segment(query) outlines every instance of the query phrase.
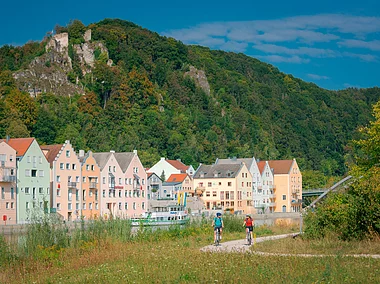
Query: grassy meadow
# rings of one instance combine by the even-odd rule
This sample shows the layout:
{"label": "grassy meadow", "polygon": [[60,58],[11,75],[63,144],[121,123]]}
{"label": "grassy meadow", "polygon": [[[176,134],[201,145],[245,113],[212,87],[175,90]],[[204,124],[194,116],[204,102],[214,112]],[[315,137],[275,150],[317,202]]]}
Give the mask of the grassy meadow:
{"label": "grassy meadow", "polygon": [[[210,221],[205,219],[191,224],[182,229],[174,226],[166,230],[153,230],[149,228],[140,228],[136,233],[132,233],[128,224],[120,220],[114,220],[110,222],[96,223],[84,230],[75,231],[66,235],[60,231],[57,237],[44,238],[39,241],[45,245],[36,244],[48,227],[31,230],[31,234],[37,235],[29,245],[37,247],[27,250],[25,248],[26,241],[16,250],[14,246],[10,247],[0,240],[0,283],[256,283],[264,281],[284,283],[380,283],[380,259],[342,257],[342,255],[312,258],[269,256],[262,256],[250,254],[200,252],[200,248],[213,242],[213,234]],[[224,241],[244,238],[245,234],[242,225],[242,219],[225,219]],[[263,226],[256,228],[257,236],[287,233],[297,231],[296,227],[282,225],[273,227]],[[316,247],[315,252],[332,249],[333,243],[326,247]],[[293,239],[289,238],[283,241],[302,242],[299,238]],[[264,244],[256,244],[256,249],[262,250]],[[55,240],[60,240],[59,244],[50,244]],[[285,250],[287,245],[276,245]],[[370,246],[377,251],[377,246]],[[4,260],[5,254],[9,257]],[[277,243],[273,241],[265,243]],[[305,248],[312,244],[308,243]]]}

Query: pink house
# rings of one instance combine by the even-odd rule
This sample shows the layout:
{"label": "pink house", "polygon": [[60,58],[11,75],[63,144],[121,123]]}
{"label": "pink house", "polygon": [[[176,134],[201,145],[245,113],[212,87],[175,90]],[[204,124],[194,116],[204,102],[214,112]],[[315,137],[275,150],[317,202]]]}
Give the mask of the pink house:
{"label": "pink house", "polygon": [[16,173],[16,150],[10,146],[4,141],[0,141],[0,185],[1,189],[0,196],[0,225],[9,224],[17,224],[16,213]]}

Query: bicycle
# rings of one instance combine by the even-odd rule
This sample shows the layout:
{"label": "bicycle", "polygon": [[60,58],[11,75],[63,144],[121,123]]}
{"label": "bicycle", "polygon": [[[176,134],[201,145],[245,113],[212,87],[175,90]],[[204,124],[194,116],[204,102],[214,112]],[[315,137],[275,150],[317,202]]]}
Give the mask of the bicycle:
{"label": "bicycle", "polygon": [[250,228],[246,228],[247,233],[246,231],[246,233],[247,245],[251,245],[252,243],[252,238],[251,233],[249,229]]}
{"label": "bicycle", "polygon": [[219,246],[220,244],[220,228],[216,228],[216,233],[215,246]]}

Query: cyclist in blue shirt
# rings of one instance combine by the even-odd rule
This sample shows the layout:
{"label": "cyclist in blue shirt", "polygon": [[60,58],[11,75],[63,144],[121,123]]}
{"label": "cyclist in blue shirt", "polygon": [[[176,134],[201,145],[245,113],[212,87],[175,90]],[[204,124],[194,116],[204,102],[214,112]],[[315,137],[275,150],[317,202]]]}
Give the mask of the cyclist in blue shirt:
{"label": "cyclist in blue shirt", "polygon": [[214,228],[214,243],[216,240],[216,231],[219,230],[220,234],[220,240],[222,236],[222,230],[224,227],[224,225],[223,220],[221,216],[222,214],[218,212],[213,220],[212,225]]}

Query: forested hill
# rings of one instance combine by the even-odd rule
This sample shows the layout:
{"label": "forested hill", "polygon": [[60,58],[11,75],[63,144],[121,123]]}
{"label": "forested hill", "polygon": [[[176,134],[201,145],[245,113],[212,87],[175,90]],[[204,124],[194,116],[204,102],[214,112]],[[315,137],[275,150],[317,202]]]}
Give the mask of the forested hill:
{"label": "forested hill", "polygon": [[[73,21],[66,27],[56,27],[56,34],[68,32],[69,38],[68,54],[73,67],[61,68],[62,61],[44,51],[49,38],[41,42],[32,42],[20,47],[4,46],[0,48],[0,69],[1,119],[0,132],[2,137],[8,134],[14,137],[34,136],[43,144],[61,143],[70,138],[76,150],[83,149],[97,151],[130,151],[137,148],[145,166],[150,166],[162,156],[174,159],[181,158],[186,164],[211,163],[217,158],[254,156],[261,159],[283,159],[296,158],[302,169],[320,170],[327,174],[341,174],[345,172],[345,147],[354,136],[358,127],[367,124],[371,118],[372,106],[380,97],[380,88],[329,91],[283,73],[273,66],[242,54],[212,50],[197,46],[188,46],[171,38],[164,37],[126,21],[107,19],[86,27],[79,21]],[[81,90],[83,94],[73,95],[57,95],[58,90],[39,94],[34,98],[29,93],[20,91],[19,74],[25,74],[37,66],[39,61],[44,63],[42,70],[63,70],[71,86]],[[84,34],[89,28],[92,32],[91,43],[101,42],[107,50],[95,48],[95,64],[84,71],[74,45],[84,44]],[[40,88],[37,80],[31,88]]]}

